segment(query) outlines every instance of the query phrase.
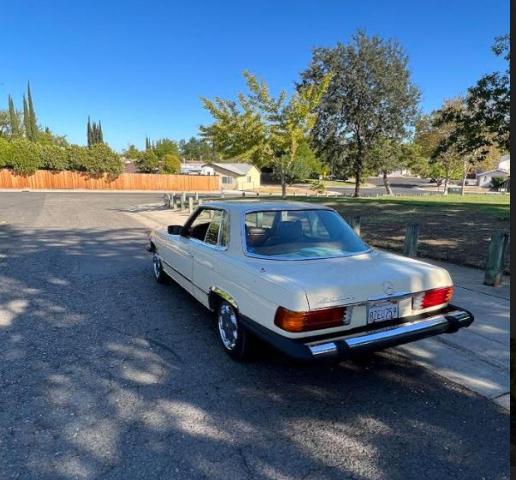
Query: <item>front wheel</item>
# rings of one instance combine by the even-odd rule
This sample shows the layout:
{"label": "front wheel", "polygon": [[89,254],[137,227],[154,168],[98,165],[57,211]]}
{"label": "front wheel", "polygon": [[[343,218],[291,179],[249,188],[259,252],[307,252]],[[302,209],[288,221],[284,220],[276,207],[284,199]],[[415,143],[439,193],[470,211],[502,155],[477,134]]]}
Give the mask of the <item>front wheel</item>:
{"label": "front wheel", "polygon": [[155,277],[157,282],[162,284],[166,284],[169,283],[170,279],[163,269],[163,268],[160,257],[157,253],[154,253],[153,258],[153,268]]}
{"label": "front wheel", "polygon": [[217,311],[217,320],[219,337],[226,352],[233,358],[237,360],[247,360],[251,358],[252,354],[252,338],[239,321],[238,314],[233,306],[225,301],[221,301],[218,306]]}

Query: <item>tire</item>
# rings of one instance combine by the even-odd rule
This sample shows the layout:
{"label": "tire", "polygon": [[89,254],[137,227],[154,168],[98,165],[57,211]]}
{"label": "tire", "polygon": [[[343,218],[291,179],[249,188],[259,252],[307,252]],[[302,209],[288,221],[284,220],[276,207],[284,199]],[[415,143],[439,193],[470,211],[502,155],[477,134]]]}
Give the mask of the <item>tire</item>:
{"label": "tire", "polygon": [[217,332],[222,345],[227,354],[236,360],[243,361],[252,359],[253,353],[253,339],[251,335],[241,324],[236,309],[226,301],[222,300],[218,304],[216,311],[217,319]]}
{"label": "tire", "polygon": [[163,269],[160,257],[157,253],[154,253],[153,258],[153,269],[155,278],[158,283],[162,284],[166,284],[170,283],[170,278],[165,272]]}

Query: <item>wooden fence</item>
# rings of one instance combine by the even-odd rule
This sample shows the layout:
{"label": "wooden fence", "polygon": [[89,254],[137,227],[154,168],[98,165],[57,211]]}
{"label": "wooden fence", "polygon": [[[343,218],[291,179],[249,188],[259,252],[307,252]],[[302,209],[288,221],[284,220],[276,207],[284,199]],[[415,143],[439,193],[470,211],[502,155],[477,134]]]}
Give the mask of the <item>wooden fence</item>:
{"label": "wooden fence", "polygon": [[77,189],[100,190],[149,190],[172,191],[214,191],[220,188],[218,176],[186,175],[146,174],[136,173],[123,173],[116,177],[111,177],[107,175],[93,176],[82,172],[64,171],[53,171],[39,170],[32,175],[17,175],[8,169],[0,169],[0,188],[9,189]]}

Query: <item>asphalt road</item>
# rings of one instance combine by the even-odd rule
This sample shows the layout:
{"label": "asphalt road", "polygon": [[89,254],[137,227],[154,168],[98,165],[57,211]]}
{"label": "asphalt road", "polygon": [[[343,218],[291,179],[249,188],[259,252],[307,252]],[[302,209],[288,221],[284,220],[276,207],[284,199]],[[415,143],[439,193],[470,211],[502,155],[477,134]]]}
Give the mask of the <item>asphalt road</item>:
{"label": "asphalt road", "polygon": [[242,365],[229,359],[218,345],[211,315],[177,286],[161,286],[153,280],[150,255],[145,251],[145,227],[124,212],[135,205],[160,201],[161,195],[148,194],[0,193],[0,479],[251,479],[508,479],[508,415],[493,403],[410,363],[391,351],[336,365],[297,365],[264,347],[255,362]]}

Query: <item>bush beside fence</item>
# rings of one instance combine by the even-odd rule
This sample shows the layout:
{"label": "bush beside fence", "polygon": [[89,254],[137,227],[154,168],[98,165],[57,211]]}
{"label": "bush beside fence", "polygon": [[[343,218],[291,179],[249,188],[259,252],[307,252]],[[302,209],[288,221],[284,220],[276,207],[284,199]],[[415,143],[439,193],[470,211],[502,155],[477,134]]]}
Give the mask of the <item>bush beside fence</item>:
{"label": "bush beside fence", "polygon": [[173,191],[214,191],[220,189],[218,176],[184,175],[150,174],[123,173],[117,176],[111,176],[107,174],[91,175],[84,172],[39,170],[31,175],[18,175],[9,169],[0,169],[0,188],[7,189],[76,189],[99,190],[150,190]]}

